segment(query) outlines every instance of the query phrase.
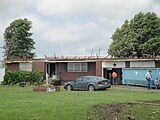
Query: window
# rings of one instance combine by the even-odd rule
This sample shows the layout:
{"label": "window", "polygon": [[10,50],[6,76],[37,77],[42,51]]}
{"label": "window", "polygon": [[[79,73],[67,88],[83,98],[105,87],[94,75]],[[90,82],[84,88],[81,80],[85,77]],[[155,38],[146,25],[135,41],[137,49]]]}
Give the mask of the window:
{"label": "window", "polygon": [[83,72],[87,72],[87,63],[81,63],[81,71]]}
{"label": "window", "polygon": [[74,63],[74,71],[76,72],[80,72],[81,70],[80,71],[81,67],[81,63]]}
{"label": "window", "polygon": [[87,72],[87,63],[82,63],[76,62],[78,63],[68,63],[67,71],[70,72]]}
{"label": "window", "polygon": [[22,71],[32,71],[32,63],[28,63],[30,62],[26,63],[28,62],[24,63],[20,63],[19,70]]}

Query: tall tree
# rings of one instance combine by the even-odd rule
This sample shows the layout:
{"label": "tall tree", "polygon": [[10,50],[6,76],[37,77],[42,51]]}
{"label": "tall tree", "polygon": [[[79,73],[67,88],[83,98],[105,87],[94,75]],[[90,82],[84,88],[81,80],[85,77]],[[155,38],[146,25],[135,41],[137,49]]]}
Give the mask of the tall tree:
{"label": "tall tree", "polygon": [[139,58],[143,56],[144,54],[147,55],[151,55],[154,53],[156,53],[156,55],[160,55],[160,18],[154,13],[149,12],[145,14],[141,12],[134,16],[134,18],[129,21],[126,20],[124,24],[114,32],[112,36],[112,40],[113,40],[108,50],[108,53],[113,56],[116,57],[124,57],[124,58],[128,57],[132,57],[136,55]]}
{"label": "tall tree", "polygon": [[5,29],[4,36],[4,58],[5,60],[20,59],[24,59],[33,58],[35,55],[35,53],[31,51],[36,48],[34,46],[35,43],[31,37],[32,35],[32,33],[30,33],[30,29],[32,28],[32,22],[25,18],[26,19],[18,19],[14,21]]}

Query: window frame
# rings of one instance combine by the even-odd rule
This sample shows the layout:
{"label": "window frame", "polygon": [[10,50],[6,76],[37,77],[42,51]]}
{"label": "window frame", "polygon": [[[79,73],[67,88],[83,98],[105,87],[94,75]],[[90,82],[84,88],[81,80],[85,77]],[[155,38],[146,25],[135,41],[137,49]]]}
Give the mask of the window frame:
{"label": "window frame", "polygon": [[29,62],[23,62],[19,64],[19,71],[30,71],[30,73],[33,69],[33,63]]}
{"label": "window frame", "polygon": [[67,72],[88,72],[88,63],[86,62],[71,62],[67,63]]}

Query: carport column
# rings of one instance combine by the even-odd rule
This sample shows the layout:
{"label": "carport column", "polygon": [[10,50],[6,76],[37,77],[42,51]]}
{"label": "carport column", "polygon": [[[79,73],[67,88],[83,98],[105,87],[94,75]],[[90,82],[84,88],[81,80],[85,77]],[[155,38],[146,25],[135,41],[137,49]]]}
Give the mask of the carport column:
{"label": "carport column", "polygon": [[46,84],[48,84],[48,73],[46,71]]}
{"label": "carport column", "polygon": [[96,76],[102,77],[102,61],[96,61]]}

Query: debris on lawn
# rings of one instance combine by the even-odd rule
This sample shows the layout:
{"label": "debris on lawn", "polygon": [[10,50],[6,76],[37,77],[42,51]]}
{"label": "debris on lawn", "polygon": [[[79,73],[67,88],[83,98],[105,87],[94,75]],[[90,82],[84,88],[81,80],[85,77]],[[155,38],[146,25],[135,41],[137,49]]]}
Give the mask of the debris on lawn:
{"label": "debris on lawn", "polygon": [[[154,101],[140,102],[121,103],[117,104],[105,105],[95,105],[90,109],[92,110],[87,113],[87,119],[90,120],[136,120],[135,116],[134,115],[130,109],[131,108],[134,106],[140,106],[140,105],[146,108],[149,105],[158,106],[156,105],[160,106],[160,101],[156,101],[158,100]],[[151,111],[151,115],[156,114],[160,111]],[[123,110],[128,110],[128,112],[124,114]],[[151,117],[153,118],[153,116],[150,116]]]}

